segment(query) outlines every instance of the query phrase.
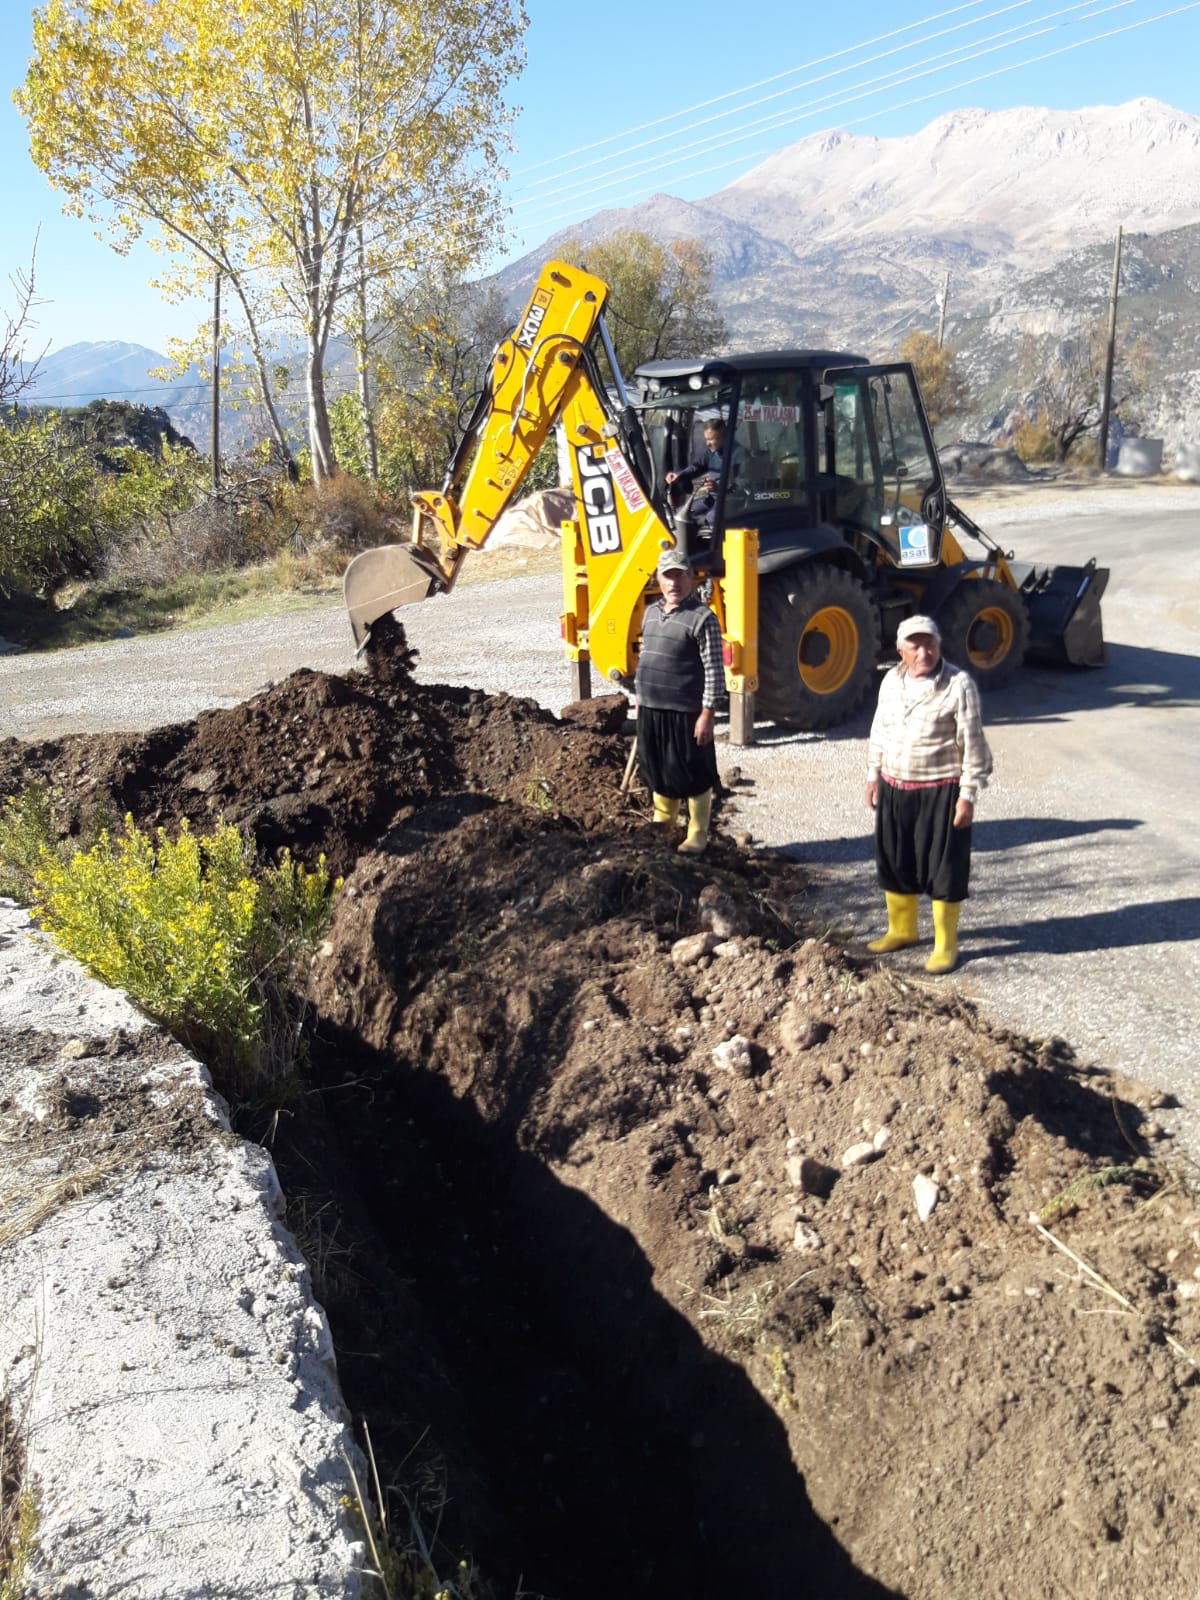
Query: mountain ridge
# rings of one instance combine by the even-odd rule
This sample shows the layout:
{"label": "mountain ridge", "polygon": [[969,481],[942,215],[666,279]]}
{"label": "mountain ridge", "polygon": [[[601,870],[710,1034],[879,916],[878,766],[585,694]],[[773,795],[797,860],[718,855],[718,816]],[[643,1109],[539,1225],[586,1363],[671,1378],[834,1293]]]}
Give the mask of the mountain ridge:
{"label": "mountain ridge", "polygon": [[[1107,300],[1112,241],[1119,224],[1131,243],[1123,276],[1122,313],[1157,349],[1154,382],[1171,383],[1170,406],[1147,407],[1149,422],[1200,438],[1200,353],[1186,317],[1190,306],[1160,249],[1140,251],[1133,241],[1162,238],[1177,246],[1185,279],[1200,248],[1200,118],[1144,97],[1121,104],[1064,111],[1021,106],[994,112],[968,108],[943,113],[913,135],[887,139],[830,129],[785,146],[711,196],[686,201],[663,191],[629,208],[606,208],[549,238],[492,276],[516,310],[524,303],[542,264],[575,239],[587,244],[625,228],[640,228],[663,242],[699,237],[713,257],[714,294],[727,320],[730,346],[746,350],[792,344],[863,349],[883,359],[910,330],[936,331],[939,298],[949,272],[947,333],[983,393],[1017,382],[1017,351],[1027,335],[1049,339],[1094,316]],[[146,403],[164,405],[184,432],[201,433],[208,386],[190,373],[173,386],[144,383]]]}

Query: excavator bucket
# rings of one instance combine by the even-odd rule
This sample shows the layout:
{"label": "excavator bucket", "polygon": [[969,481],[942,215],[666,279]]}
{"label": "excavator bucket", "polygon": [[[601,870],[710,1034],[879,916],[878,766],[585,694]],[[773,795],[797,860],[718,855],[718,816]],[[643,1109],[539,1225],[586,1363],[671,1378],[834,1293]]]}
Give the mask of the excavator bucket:
{"label": "excavator bucket", "polygon": [[1025,602],[1030,622],[1029,656],[1055,663],[1089,667],[1100,667],[1107,660],[1100,605],[1109,577],[1109,570],[1096,567],[1094,559],[1082,567],[1059,565],[1042,567],[1013,562],[1009,567]]}
{"label": "excavator bucket", "polygon": [[371,548],[360,553],[348,564],[343,581],[344,600],[355,642],[356,654],[361,653],[367,641],[371,624],[398,607],[424,600],[438,584],[440,575],[432,559],[412,545],[393,544]]}

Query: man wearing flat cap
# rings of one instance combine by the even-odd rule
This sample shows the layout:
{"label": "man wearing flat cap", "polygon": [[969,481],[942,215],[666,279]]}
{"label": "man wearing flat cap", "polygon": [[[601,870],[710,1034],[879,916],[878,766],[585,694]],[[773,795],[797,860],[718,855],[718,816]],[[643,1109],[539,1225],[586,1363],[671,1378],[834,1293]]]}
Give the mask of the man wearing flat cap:
{"label": "man wearing flat cap", "polygon": [[982,725],[978,691],[970,675],[941,658],[938,623],[927,615],[905,618],[897,631],[898,665],[885,674],[869,736],[867,802],[874,811],[876,862],[888,909],[888,932],[867,947],[884,954],[915,944],[918,939],[918,903],[922,893],[932,898],[935,944],[925,969],[933,973],[949,973],[958,962],[957,931],[961,902],[968,897],[972,824],[976,799],[992,771],[992,757]]}
{"label": "man wearing flat cap", "polygon": [[662,552],[656,570],[661,598],[646,607],[635,684],[637,707],[637,749],[640,778],[653,795],[655,823],[673,825],[678,821],[682,800],[688,803],[688,830],[679,850],[697,855],[707,848],[713,791],[718,780],[714,744],[714,712],[724,684],[721,630],[715,614],[693,594],[694,576],[688,559],[677,549]]}

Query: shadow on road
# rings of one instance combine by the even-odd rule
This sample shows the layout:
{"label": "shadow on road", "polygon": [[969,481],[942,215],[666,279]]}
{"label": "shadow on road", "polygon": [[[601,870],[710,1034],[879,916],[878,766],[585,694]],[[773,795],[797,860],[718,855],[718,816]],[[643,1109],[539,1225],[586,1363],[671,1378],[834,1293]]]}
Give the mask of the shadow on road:
{"label": "shadow on road", "polygon": [[988,820],[975,824],[972,831],[972,848],[974,853],[1006,851],[1028,845],[1079,838],[1104,832],[1130,832],[1145,825],[1144,820],[1135,818],[1080,819],[1014,817],[1006,819]]}
{"label": "shadow on road", "polygon": [[984,720],[998,725],[1062,718],[1076,713],[1124,706],[1162,709],[1194,709],[1200,705],[1200,657],[1132,645],[1110,644],[1108,664],[1098,669],[1027,667],[1012,684],[985,696]]}
{"label": "shadow on road", "polygon": [[[963,953],[971,960],[1010,954],[1016,951],[1063,954],[1200,940],[1200,896],[1173,901],[1160,900],[1083,914],[1010,924],[988,923],[970,928],[970,948]],[[980,947],[976,940],[991,941]]]}
{"label": "shadow on road", "polygon": [[[1157,710],[1193,710],[1200,707],[1200,657],[1139,646],[1110,643],[1108,663],[1098,669],[1027,665],[1008,686],[984,694],[984,726],[1063,720],[1079,713],[1121,707],[1151,707]],[[828,744],[867,741],[877,692],[873,688],[863,709],[846,723],[821,733],[804,732],[765,721],[755,726],[754,743],[759,746],[778,749],[818,742]],[[739,757],[736,747],[726,746],[720,752],[723,761],[734,765]]]}
{"label": "shadow on road", "polygon": [[[1019,817],[978,822],[973,829],[972,849],[974,854],[996,854],[1038,844],[1075,839],[1106,832],[1130,832],[1146,825],[1140,818],[1119,818],[1081,820],[1050,818]],[[874,864],[874,845],[872,826],[865,806],[863,833],[845,837],[802,840],[782,847],[784,853],[801,861],[825,865]]]}

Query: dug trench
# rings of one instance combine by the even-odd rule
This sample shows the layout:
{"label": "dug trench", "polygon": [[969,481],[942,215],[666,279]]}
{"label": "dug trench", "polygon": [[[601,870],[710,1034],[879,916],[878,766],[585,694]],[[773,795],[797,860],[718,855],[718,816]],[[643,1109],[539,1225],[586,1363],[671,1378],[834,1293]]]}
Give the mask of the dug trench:
{"label": "dug trench", "polygon": [[584,703],[555,719],[531,703],[421,683],[399,633],[378,675],[299,673],[240,706],[149,735],[0,746],[0,793],[38,777],[69,801],[72,823],[129,812],[145,827],[232,820],[309,861],[321,852],[346,880],[311,975],[311,1067],[306,1092],[272,1129],[272,1151],[336,1338],[346,1400],[369,1424],[382,1479],[448,1567],[468,1552],[483,1574],[473,1592],[584,1599],[761,1596],[1059,1597],[1119,1586],[1127,1596],[1192,1597],[1200,1561],[1196,1482],[1200,1200],[1170,1162],[1150,1093],[1077,1058],[1051,1028],[1037,1041],[997,1027],[904,955],[884,965],[807,928],[804,867],[718,833],[705,858],[682,858],[621,783],[628,743],[619,702]]}

